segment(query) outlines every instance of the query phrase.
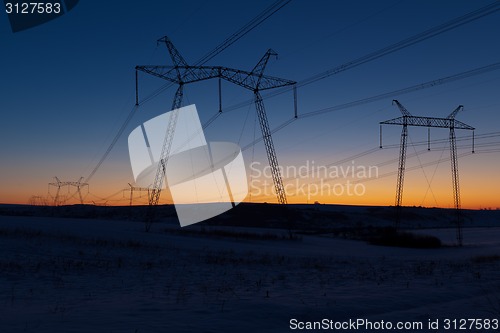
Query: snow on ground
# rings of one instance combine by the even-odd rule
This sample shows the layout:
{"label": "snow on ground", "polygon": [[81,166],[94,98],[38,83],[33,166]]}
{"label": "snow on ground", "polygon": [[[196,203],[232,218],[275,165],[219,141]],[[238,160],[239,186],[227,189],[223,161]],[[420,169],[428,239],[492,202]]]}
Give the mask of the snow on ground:
{"label": "snow on ground", "polygon": [[[377,321],[421,321],[426,324],[429,319],[500,318],[500,228],[469,228],[464,231],[465,247],[448,246],[438,249],[408,249],[374,246],[363,242],[322,236],[301,235],[301,239],[290,240],[280,239],[287,232],[282,230],[266,231],[280,235],[276,239],[257,236],[262,233],[246,228],[238,236],[238,228],[228,228],[236,237],[211,235],[204,233],[184,235],[172,231],[178,229],[175,221],[154,224],[151,232],[146,233],[140,222],[40,217],[18,217],[0,216],[0,332],[121,332],[290,332],[289,321],[293,318],[303,321],[318,321],[326,318],[338,321],[361,318]],[[451,245],[454,241],[455,231],[451,228],[420,231],[437,235]]]}

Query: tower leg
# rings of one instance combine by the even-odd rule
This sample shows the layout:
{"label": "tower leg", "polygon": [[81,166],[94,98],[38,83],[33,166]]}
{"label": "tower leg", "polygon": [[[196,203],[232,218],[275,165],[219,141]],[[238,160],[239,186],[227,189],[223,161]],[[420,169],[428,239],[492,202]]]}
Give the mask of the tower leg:
{"label": "tower leg", "polygon": [[82,204],[83,206],[83,198],[81,192],[80,186],[78,186],[77,189],[79,196],[81,206]]}
{"label": "tower leg", "polygon": [[450,127],[450,134],[449,138],[450,144],[451,164],[452,174],[452,179],[454,202],[454,206],[456,213],[457,237],[457,241],[459,246],[463,246],[463,238],[461,220],[461,208],[460,191],[459,184],[458,163],[456,141],[456,139],[454,127]]}
{"label": "tower leg", "polygon": [[395,204],[396,210],[396,218],[395,227],[396,231],[399,229],[401,217],[401,206],[402,202],[403,188],[405,168],[407,147],[407,141],[408,131],[407,124],[405,123],[402,130],[400,142],[400,151],[399,162],[397,183]]}
{"label": "tower leg", "polygon": [[155,209],[159,202],[165,176],[167,162],[169,157],[177,121],[180,107],[181,107],[183,95],[183,84],[180,84],[176,92],[172,106],[172,110],[169,119],[169,121],[164,140],[154,181],[149,199],[149,204],[145,222],[145,228],[146,232],[149,232],[152,223],[155,217]]}
{"label": "tower leg", "polygon": [[60,186],[58,186],[54,200],[54,206],[59,206],[59,200]]}
{"label": "tower leg", "polygon": [[285,190],[282,179],[282,177],[273,143],[268,121],[262,98],[259,92],[255,90],[255,102],[256,108],[266,150],[269,163],[271,168],[273,180],[278,201],[278,203],[282,204],[286,204],[287,202]]}

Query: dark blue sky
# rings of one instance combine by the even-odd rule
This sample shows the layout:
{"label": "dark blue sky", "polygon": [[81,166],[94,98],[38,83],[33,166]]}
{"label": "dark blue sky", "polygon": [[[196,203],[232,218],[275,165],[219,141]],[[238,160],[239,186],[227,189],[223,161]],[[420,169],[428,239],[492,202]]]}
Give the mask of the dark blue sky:
{"label": "dark blue sky", "polygon": [[[2,54],[0,90],[3,128],[0,135],[1,179],[0,202],[26,202],[31,194],[46,195],[48,182],[56,175],[65,180],[74,180],[88,175],[104,152],[134,104],[134,66],[142,64],[171,64],[165,45],[156,46],[156,40],[164,35],[169,36],[188,62],[193,63],[267,7],[272,1],[81,1],[71,12],[51,22],[22,32],[12,34],[6,14],[0,15],[0,36],[2,43]],[[270,62],[266,73],[299,81],[403,39],[486,5],[492,1],[304,1],[294,0],[267,21],[208,63],[250,70],[269,47],[279,52],[279,58]],[[496,13],[374,61],[299,89],[299,114],[399,89],[497,62],[499,58],[500,13]],[[378,122],[398,116],[398,111],[388,99],[297,121],[274,136],[281,165],[302,165],[309,159],[327,164],[378,146]],[[478,134],[499,131],[500,125],[498,88],[500,81],[500,72],[491,73],[397,97],[414,114],[444,117],[460,104],[465,105],[465,112],[456,118],[476,127]],[[91,183],[91,193],[104,197],[126,187],[132,180],[126,144],[127,135],[134,127],[155,115],[168,111],[174,90],[170,89],[139,109],[122,137]],[[207,139],[239,142],[242,147],[253,140],[255,112],[253,108],[246,107],[223,115],[207,129]],[[462,181],[476,194],[492,184],[500,185],[500,177],[491,173],[498,169],[498,154],[482,154],[464,159]],[[186,88],[186,104],[196,103],[203,123],[217,111],[216,81]],[[292,95],[288,93],[266,101],[271,127],[275,127],[292,116]],[[252,98],[252,93],[224,84],[224,105],[228,106]],[[141,96],[146,96],[164,83],[141,74]],[[397,157],[397,149],[366,158],[358,163],[375,164]],[[371,192],[374,198],[378,187],[388,187],[386,204],[392,204],[394,178],[379,180]],[[264,149],[262,143],[245,153],[245,159],[266,162]],[[387,129],[384,136],[388,144],[398,143],[399,128]],[[426,137],[426,131],[414,130],[414,142]],[[436,131],[435,138],[446,138],[447,133]],[[448,206],[448,198],[443,198],[439,205]],[[442,177],[448,177],[447,168],[442,168]],[[386,171],[392,171],[397,165],[391,164]],[[384,202],[368,199],[367,204]]]}

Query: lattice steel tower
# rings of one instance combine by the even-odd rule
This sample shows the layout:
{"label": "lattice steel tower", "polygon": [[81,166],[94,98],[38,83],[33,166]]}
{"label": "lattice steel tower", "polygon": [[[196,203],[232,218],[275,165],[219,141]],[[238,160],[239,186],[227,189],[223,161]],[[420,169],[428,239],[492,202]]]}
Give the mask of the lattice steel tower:
{"label": "lattice steel tower", "polygon": [[81,190],[84,187],[89,187],[89,183],[83,182],[84,177],[82,177],[77,181],[60,181],[58,177],[54,177],[55,181],[56,182],[49,183],[49,196],[51,196],[50,191],[50,187],[52,186],[57,187],[56,194],[54,197],[54,201],[53,202],[54,206],[57,206],[61,204],[60,197],[60,191],[62,187],[68,187],[68,193],[71,186],[76,187],[77,192],[79,196],[80,202],[80,204],[83,204],[83,199],[82,195]]}
{"label": "lattice steel tower", "polygon": [[[455,129],[475,130],[475,128],[455,119],[456,114],[463,109],[462,105],[459,106],[445,118],[413,116],[408,111],[403,105],[394,99],[392,104],[396,104],[402,114],[402,117],[380,122],[381,129],[383,124],[392,125],[398,125],[403,126],[400,141],[400,149],[395,203],[396,211],[396,219],[395,226],[398,230],[401,218],[401,210],[406,159],[408,130],[408,126],[417,126],[431,128],[449,128],[449,133],[450,155],[451,161],[452,183],[453,190],[454,206],[456,213],[457,239],[459,246],[463,244],[462,226],[460,213],[461,203],[459,181],[458,162]],[[430,136],[428,136],[428,148],[430,151]],[[382,135],[381,137],[380,147],[382,148]],[[474,153],[474,145],[472,150]]]}
{"label": "lattice steel tower", "polygon": [[[178,86],[172,105],[169,122],[161,152],[155,178],[150,194],[149,206],[154,207],[158,205],[166,170],[166,165],[170,152],[178,115],[178,109],[182,106],[183,88],[185,84],[217,78],[219,82],[219,112],[222,112],[221,81],[222,79],[250,90],[254,93],[254,99],[261,129],[271,170],[278,201],[281,205],[287,203],[285,192],[267,117],[260,91],[297,84],[293,81],[270,76],[263,74],[270,57],[277,54],[270,48],[252,70],[248,71],[219,66],[189,66],[169,38],[165,36],[157,41],[160,43],[165,43],[174,66],[150,65],[136,67],[136,104],[138,104],[138,96],[137,71],[141,71],[168,81]],[[154,214],[151,208],[147,218],[148,222],[146,229],[148,230]]]}

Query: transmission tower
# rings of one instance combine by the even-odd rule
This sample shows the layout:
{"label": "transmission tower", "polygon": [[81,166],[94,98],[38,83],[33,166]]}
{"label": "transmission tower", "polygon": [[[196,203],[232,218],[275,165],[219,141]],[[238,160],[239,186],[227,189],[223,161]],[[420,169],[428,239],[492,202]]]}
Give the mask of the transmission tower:
{"label": "transmission tower", "polygon": [[54,206],[58,206],[68,199],[62,200],[60,198],[60,192],[61,188],[66,187],[68,188],[68,194],[70,191],[70,187],[76,187],[76,190],[79,196],[80,202],[80,204],[83,204],[83,199],[81,191],[82,187],[87,187],[88,190],[88,183],[83,182],[84,177],[82,177],[77,181],[60,181],[58,177],[53,177],[56,181],[48,184],[49,186],[49,196],[51,196],[50,191],[50,187],[52,186],[57,187],[56,194],[54,197],[54,201],[53,202]]}
{"label": "transmission tower", "polygon": [[248,77],[250,79],[238,82],[233,82],[240,86],[253,91],[255,104],[268,159],[272,172],[272,176],[278,201],[281,205],[287,203],[286,195],[279,166],[266,112],[260,91],[280,87],[286,85],[294,85],[296,82],[280,79],[275,79],[275,82],[263,82],[263,73],[271,56],[277,56],[277,53],[270,49],[269,49],[253,69]]}
{"label": "transmission tower", "polygon": [[[269,76],[262,74],[271,56],[277,54],[269,49],[252,71],[241,70],[218,66],[189,66],[169,38],[165,36],[157,41],[164,44],[165,42],[174,66],[136,66],[136,104],[138,104],[138,78],[137,71],[141,71],[168,81],[178,85],[172,106],[168,127],[165,136],[153,185],[150,193],[149,208],[146,221],[146,230],[148,230],[154,217],[153,207],[157,206],[162,189],[166,169],[178,116],[178,109],[182,105],[183,89],[185,84],[217,78],[219,82],[219,112],[222,112],[221,79],[253,91],[257,111],[268,158],[272,171],[274,183],[279,203],[286,204],[286,197],[279,168],[266,113],[260,91],[297,84],[293,81]],[[296,100],[296,92],[294,88],[294,100]],[[297,112],[295,107],[295,117],[297,117]]]}
{"label": "transmission tower", "polygon": [[29,198],[28,204],[32,206],[47,206],[47,202],[45,197],[37,195],[34,195]]}
{"label": "transmission tower", "polygon": [[[402,126],[402,130],[400,142],[400,150],[395,202],[396,212],[396,220],[395,224],[396,230],[398,230],[401,218],[401,210],[407,146],[408,126],[428,127],[428,150],[430,150],[430,128],[449,128],[449,133],[450,154],[451,162],[452,184],[453,190],[454,206],[456,213],[457,239],[459,245],[462,246],[463,240],[460,209],[461,209],[461,204],[459,182],[458,162],[455,129],[475,130],[475,128],[468,125],[455,119],[456,114],[463,109],[462,105],[458,106],[447,118],[425,117],[411,115],[405,107],[395,99],[392,104],[396,104],[402,114],[402,117],[380,122],[380,129],[382,129],[382,125],[398,125]],[[380,148],[382,148],[382,131],[380,133]],[[474,145],[471,150],[474,152]]]}

